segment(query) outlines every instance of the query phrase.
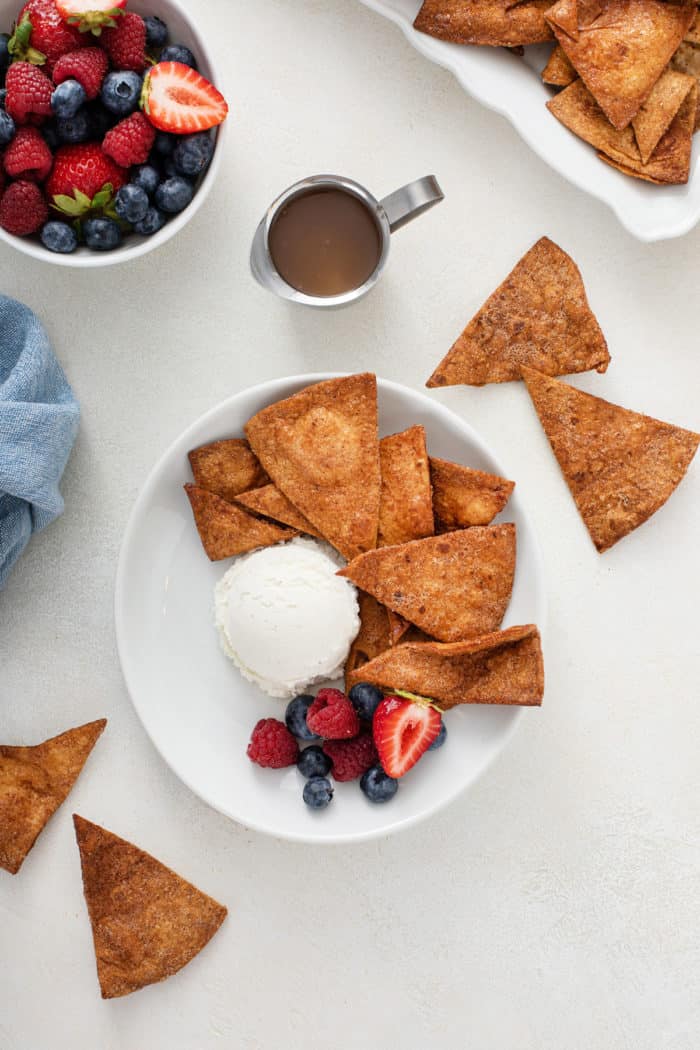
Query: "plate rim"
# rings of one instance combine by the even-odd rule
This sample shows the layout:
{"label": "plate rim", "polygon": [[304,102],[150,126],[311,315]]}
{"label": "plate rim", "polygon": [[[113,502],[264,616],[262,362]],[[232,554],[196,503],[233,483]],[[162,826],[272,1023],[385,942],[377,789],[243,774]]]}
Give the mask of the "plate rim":
{"label": "plate rim", "polygon": [[[278,391],[295,384],[301,388],[330,379],[345,377],[358,373],[342,371],[303,373],[266,380],[244,388],[218,402],[195,419],[172,440],[156,461],[143,482],[131,509],[120,545],[114,584],[113,608],[118,659],[129,698],[144,732],[164,763],[188,790],[212,809],[241,826],[277,839],[317,846],[353,844],[390,836],[433,817],[479,781],[506,749],[521,723],[523,708],[513,707],[513,717],[498,745],[470,780],[461,784],[421,812],[397,820],[390,825],[359,832],[333,833],[320,837],[310,837],[302,832],[273,830],[263,822],[242,818],[225,809],[182,774],[171,761],[149,729],[140,708],[127,652],[125,607],[127,588],[127,564],[142,513],[148,505],[149,498],[176,449],[210,419],[244,396],[279,396]],[[385,387],[400,395],[406,392],[428,402],[437,414],[453,421],[494,465],[500,476],[506,476],[499,459],[472,425],[451,409],[423,392],[394,381],[376,376],[378,396]],[[536,623],[544,641],[548,611],[544,561],[537,533],[522,496],[518,492],[517,497],[531,537],[536,585]]]}

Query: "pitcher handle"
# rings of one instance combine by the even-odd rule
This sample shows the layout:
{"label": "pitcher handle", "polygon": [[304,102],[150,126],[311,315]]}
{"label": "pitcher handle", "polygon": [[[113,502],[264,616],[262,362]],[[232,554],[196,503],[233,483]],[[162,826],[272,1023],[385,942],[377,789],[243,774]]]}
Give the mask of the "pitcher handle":
{"label": "pitcher handle", "polygon": [[386,213],[392,233],[399,229],[444,199],[444,195],[435,177],[431,175],[414,181],[398,189],[384,198],[380,202]]}

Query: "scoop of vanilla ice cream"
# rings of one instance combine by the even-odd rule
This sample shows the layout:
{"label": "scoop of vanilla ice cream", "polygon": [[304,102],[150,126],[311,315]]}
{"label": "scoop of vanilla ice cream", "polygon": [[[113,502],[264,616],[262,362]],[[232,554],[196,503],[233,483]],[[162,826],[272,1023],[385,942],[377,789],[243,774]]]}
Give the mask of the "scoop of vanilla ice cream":
{"label": "scoop of vanilla ice cream", "polygon": [[331,547],[306,538],[295,538],[289,542],[259,550],[238,558],[215,586],[215,615],[222,648],[247,678],[272,697],[291,698],[316,682],[339,677],[351,645],[359,630],[359,611],[355,586],[335,573],[341,564]]}

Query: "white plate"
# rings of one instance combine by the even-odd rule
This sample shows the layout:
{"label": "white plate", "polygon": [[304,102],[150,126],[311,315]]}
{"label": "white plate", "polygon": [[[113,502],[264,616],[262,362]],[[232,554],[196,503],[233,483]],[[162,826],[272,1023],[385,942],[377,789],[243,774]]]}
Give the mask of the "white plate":
{"label": "white plate", "polygon": [[[314,842],[346,842],[386,834],[430,815],[472,783],[506,744],[522,712],[515,708],[467,707],[447,713],[448,740],[441,750],[427,754],[403,781],[393,802],[374,806],[364,798],[357,783],[338,784],[329,809],[313,813],[302,802],[303,779],[295,767],[279,771],[261,769],[248,761],[245,752],[253,725],[260,717],[284,716],[285,702],[271,699],[243,679],[221,651],[213,624],[213,587],[232,561],[210,563],[202,550],[182,484],[191,479],[187,450],[221,437],[242,435],[244,422],[262,408],[330,375],[308,375],[272,381],[235,395],[199,418],[169,449],[151,473],[133,509],[123,541],[116,580],[115,609],[118,648],[125,679],[138,714],[157,749],[176,774],[207,803],[244,825],[287,839]],[[473,430],[449,410],[423,394],[379,380],[379,413],[381,433],[392,433],[417,423],[424,424],[431,453],[499,474],[505,473]],[[514,589],[505,624],[544,623],[545,605],[539,549],[516,490],[502,517],[517,524],[518,559]],[[539,717],[535,709],[526,717]]]}
{"label": "white plate", "polygon": [[542,83],[540,75],[551,49],[550,44],[526,48],[523,59],[502,48],[467,46],[444,42],[414,30],[412,25],[422,0],[360,0],[368,7],[396,23],[414,47],[433,61],[451,71],[466,91],[484,105],[506,117],[532,149],[550,166],[576,186],[607,204],[627,230],[642,241],[650,242],[680,236],[692,229],[700,218],[700,176],[698,172],[698,148],[694,148],[689,183],[685,186],[656,186],[622,175],[597,158],[595,150],[563,127],[545,108],[545,103],[554,92]]}

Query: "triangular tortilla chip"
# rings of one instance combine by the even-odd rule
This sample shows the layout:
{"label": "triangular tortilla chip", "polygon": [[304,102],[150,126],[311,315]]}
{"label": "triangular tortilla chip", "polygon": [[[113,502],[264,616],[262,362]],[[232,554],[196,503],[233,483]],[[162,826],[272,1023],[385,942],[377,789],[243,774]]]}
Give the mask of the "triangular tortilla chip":
{"label": "triangular tortilla chip", "polygon": [[622,162],[599,153],[599,157],[625,174],[656,184],[686,184],[689,178],[692,147],[692,138],[698,106],[698,87],[695,83],[691,88],[667,131],[660,140],[647,164]]}
{"label": "triangular tortilla chip", "polygon": [[390,638],[388,610],[371,595],[359,589],[358,594],[360,629],[351,647],[345,666],[346,683],[352,673],[390,647]]}
{"label": "triangular tortilla chip", "polygon": [[547,237],[543,237],[527,252],[466,327],[426,384],[429,388],[460,384],[480,385],[520,379],[520,366],[525,364],[554,375],[582,372],[594,368],[601,372],[606,371],[610,358],[605,339],[588,302],[579,269],[570,257]]}
{"label": "triangular tortilla chip", "polygon": [[67,797],[79,775],[95,743],[107,724],[105,719],[101,719],[70,730],[35,746],[0,746],[0,867],[13,874],[17,873],[36,840],[50,818]]}
{"label": "triangular tortilla chip", "polygon": [[544,688],[544,670],[539,631],[533,624],[488,634],[470,641],[451,643],[407,643],[383,653],[351,676],[348,684],[350,688],[359,680],[368,682],[386,690],[403,690],[435,701],[444,710],[463,704],[496,704],[534,706],[541,705]]}
{"label": "triangular tortilla chip", "polygon": [[667,68],[657,82],[648,98],[634,118],[632,125],[643,164],[647,164],[660,141],[678,112],[683,101],[696,82],[695,77]]}
{"label": "triangular tortilla chip", "polygon": [[405,431],[385,437],[379,441],[381,489],[377,546],[390,546],[433,535],[434,531],[431,484],[424,428],[418,424]]}
{"label": "triangular tortilla chip", "polygon": [[548,62],[542,72],[541,77],[544,83],[555,86],[565,87],[577,79],[578,75],[569,61],[565,53],[561,47],[557,46],[553,50]]}
{"label": "triangular tortilla chip", "polygon": [[579,16],[578,7],[578,0],[560,0],[560,2],[547,10],[546,15],[546,19],[551,26],[555,26],[567,34],[574,40],[578,40],[578,20]]}
{"label": "triangular tortilla chip", "polygon": [[275,485],[270,484],[263,487],[246,492],[237,497],[236,501],[255,514],[264,516],[289,527],[317,538],[321,538],[320,534]]}
{"label": "triangular tortilla chip", "polygon": [[339,573],[436,639],[443,641],[459,641],[498,629],[503,618],[512,592],[516,547],[515,526],[510,523],[496,526],[476,527],[370,552],[357,558]]}
{"label": "triangular tortilla chip", "polygon": [[184,488],[190,502],[196,525],[204,549],[211,562],[238,555],[260,548],[270,546],[298,535],[297,531],[267,522],[255,517],[236,505],[228,502],[207,490],[187,483]]}
{"label": "triangular tortilla chip", "polygon": [[430,457],[430,471],[433,489],[433,507],[439,530],[443,532],[479,525],[488,525],[503,510],[515,487],[514,483],[504,478],[439,458]]}
{"label": "triangular tortilla chip", "polygon": [[348,560],[376,546],[380,495],[376,376],[366,373],[321,382],[261,411],[249,421],[245,429],[252,448],[276,485],[333,546]]}
{"label": "triangular tortilla chip", "polygon": [[549,5],[547,0],[537,0],[510,5],[504,0],[425,0],[413,24],[415,29],[437,38],[457,43],[513,47],[540,42],[551,39],[552,34],[544,18],[544,12]]}
{"label": "triangular tortilla chip", "polygon": [[189,451],[188,456],[196,485],[213,493],[230,502],[243,492],[266,485],[269,479],[245,439],[227,439],[214,442]]}
{"label": "triangular tortilla chip", "polygon": [[401,642],[411,629],[412,625],[408,621],[392,610],[387,608],[386,610],[389,622],[389,638],[391,646],[396,646]]}
{"label": "triangular tortilla chip", "polygon": [[[672,58],[670,64],[671,68],[680,72],[693,76],[700,86],[700,48],[691,43],[683,42]],[[696,115],[694,127],[694,131],[697,131],[700,126],[700,104],[696,111]]]}
{"label": "triangular tortilla chip", "polygon": [[700,442],[699,435],[615,405],[525,368],[523,373],[530,395],[568,486],[594,543],[600,553],[606,550],[649,518],[665,503],[684,476]]}
{"label": "triangular tortilla chip", "polygon": [[558,0],[547,13],[547,18],[561,47],[614,127],[620,129],[627,127],[646,99],[685,35],[695,15],[695,5],[670,3],[665,0],[605,0],[591,8],[581,3],[578,8],[578,38],[574,38],[559,26],[560,6],[568,0]]}
{"label": "triangular tortilla chip", "polygon": [[696,14],[693,21],[685,35],[684,42],[700,45],[700,16]]}
{"label": "triangular tortilla chip", "polygon": [[84,893],[91,923],[101,994],[104,999],[124,996],[147,985],[163,980],[180,970],[200,952],[218,930],[227,914],[227,909],[142,850],[101,827],[74,814],[74,822],[81,863]]}

